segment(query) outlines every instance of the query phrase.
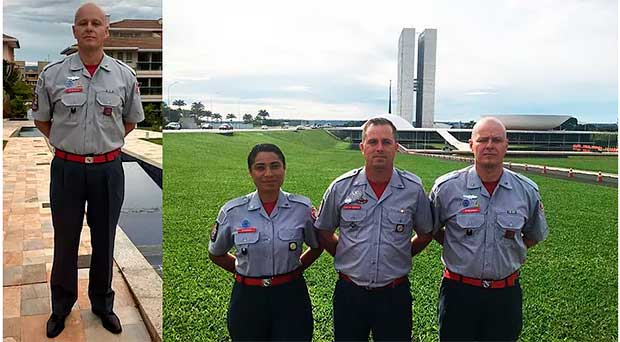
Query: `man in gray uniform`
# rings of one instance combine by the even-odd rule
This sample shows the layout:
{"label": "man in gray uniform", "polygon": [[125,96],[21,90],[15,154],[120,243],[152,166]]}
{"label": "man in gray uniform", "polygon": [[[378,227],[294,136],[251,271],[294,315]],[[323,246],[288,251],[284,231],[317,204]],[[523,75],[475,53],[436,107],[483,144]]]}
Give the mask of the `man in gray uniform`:
{"label": "man in gray uniform", "polygon": [[475,158],[475,165],[445,175],[437,179],[430,195],[437,240],[443,247],[442,260],[445,266],[444,277],[441,285],[438,312],[440,331],[440,340],[495,340],[517,341],[522,328],[522,294],[519,282],[519,269],[525,261],[527,249],[546,238],[548,229],[537,185],[526,177],[503,168],[503,161],[508,145],[505,127],[497,118],[488,117],[482,119],[474,126],[469,143]]}
{"label": "man in gray uniform", "polygon": [[[334,258],[335,267],[339,274],[333,298],[334,314],[334,334],[336,340],[367,340],[371,331],[374,340],[410,340],[412,328],[412,299],[407,276],[411,268],[412,256],[420,252],[432,239],[432,218],[428,201],[419,178],[412,173],[395,169],[392,163],[397,151],[396,128],[388,119],[374,118],[364,124],[360,148],[365,159],[365,166],[346,173],[335,180],[325,192],[315,227],[319,229],[319,237],[321,244]],[[333,233],[339,227],[339,236]],[[414,230],[417,234],[412,238]]]}
{"label": "man in gray uniform", "polygon": [[89,2],[76,11],[73,32],[78,44],[78,52],[46,67],[39,77],[32,106],[35,124],[55,148],[55,155],[51,167],[50,199],[54,232],[54,257],[51,278],[52,314],[47,324],[47,336],[51,338],[61,333],[64,328],[64,322],[77,298],[77,258],[84,211],[88,202],[87,221],[91,231],[92,251],[88,292],[93,312],[101,318],[104,327],[114,333],[121,333],[121,324],[112,310],[114,293],[111,287],[114,239],[124,195],[124,174],[119,154],[126,135],[144,118],[137,81],[133,70],[121,62],[105,55],[103,51],[103,43],[109,34],[105,14],[102,9]]}

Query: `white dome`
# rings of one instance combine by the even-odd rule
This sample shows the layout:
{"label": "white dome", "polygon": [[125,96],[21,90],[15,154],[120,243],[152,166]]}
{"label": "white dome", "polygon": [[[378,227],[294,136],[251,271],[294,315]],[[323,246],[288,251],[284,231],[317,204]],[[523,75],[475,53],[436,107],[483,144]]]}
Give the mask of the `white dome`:
{"label": "white dome", "polygon": [[571,115],[555,115],[533,114],[516,114],[508,115],[502,114],[500,115],[482,115],[481,117],[493,116],[503,123],[507,130],[550,130],[559,126],[567,120],[571,119]]}
{"label": "white dome", "polygon": [[403,118],[399,116],[393,114],[389,114],[385,113],[387,114],[382,114],[371,117],[372,118],[377,118],[379,117],[384,118],[390,120],[395,127],[396,127],[397,131],[406,130],[410,130],[414,129],[414,128],[411,123],[408,122]]}

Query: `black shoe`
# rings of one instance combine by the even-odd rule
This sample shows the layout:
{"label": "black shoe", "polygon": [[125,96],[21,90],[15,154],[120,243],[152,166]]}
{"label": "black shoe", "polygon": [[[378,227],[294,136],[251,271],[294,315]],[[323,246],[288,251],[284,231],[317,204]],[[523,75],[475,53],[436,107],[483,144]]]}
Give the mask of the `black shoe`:
{"label": "black shoe", "polygon": [[93,311],[94,314],[98,316],[101,320],[103,327],[109,331],[115,334],[119,334],[122,332],[122,328],[121,323],[118,317],[114,312],[104,313]]}
{"label": "black shoe", "polygon": [[46,330],[46,334],[48,338],[53,338],[57,336],[64,330],[65,326],[65,319],[68,315],[60,315],[52,314],[48,320]]}

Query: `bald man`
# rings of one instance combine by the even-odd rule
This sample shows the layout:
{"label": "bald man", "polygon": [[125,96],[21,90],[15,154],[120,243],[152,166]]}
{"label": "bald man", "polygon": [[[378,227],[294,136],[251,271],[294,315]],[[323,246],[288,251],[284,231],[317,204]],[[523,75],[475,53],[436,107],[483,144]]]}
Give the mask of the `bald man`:
{"label": "bald man", "polygon": [[435,238],[443,247],[442,260],[445,266],[438,305],[439,335],[441,341],[470,341],[474,340],[517,341],[522,328],[522,294],[519,282],[519,270],[526,258],[527,249],[546,238],[548,229],[537,185],[526,177],[503,168],[503,162],[508,146],[508,141],[504,125],[494,117],[485,117],[474,126],[469,144],[475,159],[474,165],[447,174],[437,179],[430,193],[430,199],[436,233]]}
{"label": "bald man", "polygon": [[81,6],[76,12],[72,30],[78,46],[78,52],[46,67],[39,77],[32,106],[36,126],[49,140],[55,151],[51,167],[50,201],[54,231],[54,257],[50,283],[52,304],[52,314],[47,323],[47,336],[53,338],[63,331],[65,318],[70,312],[77,299],[77,260],[82,224],[85,212],[91,235],[92,252],[90,264],[88,293],[93,313],[100,317],[104,327],[116,335],[122,331],[121,323],[113,311],[114,292],[111,287],[115,233],[124,197],[124,175],[119,151],[124,143],[124,138],[144,117],[138,86],[134,71],[127,65],[104,54],[103,47],[104,41],[109,35],[105,12],[92,2]]}

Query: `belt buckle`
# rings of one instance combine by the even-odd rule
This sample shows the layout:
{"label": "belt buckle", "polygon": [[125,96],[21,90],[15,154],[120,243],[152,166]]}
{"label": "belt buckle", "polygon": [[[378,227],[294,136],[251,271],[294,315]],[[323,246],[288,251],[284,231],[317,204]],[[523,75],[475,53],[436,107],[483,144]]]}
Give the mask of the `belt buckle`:
{"label": "belt buckle", "polygon": [[490,280],[482,280],[482,287],[485,288],[489,288],[491,285],[492,281]]}
{"label": "belt buckle", "polygon": [[92,164],[94,160],[94,157],[90,156],[86,156],[84,160],[85,163],[88,164]]}
{"label": "belt buckle", "polygon": [[272,279],[270,278],[264,278],[266,279],[262,279],[262,286],[265,287],[270,287],[272,284]]}

